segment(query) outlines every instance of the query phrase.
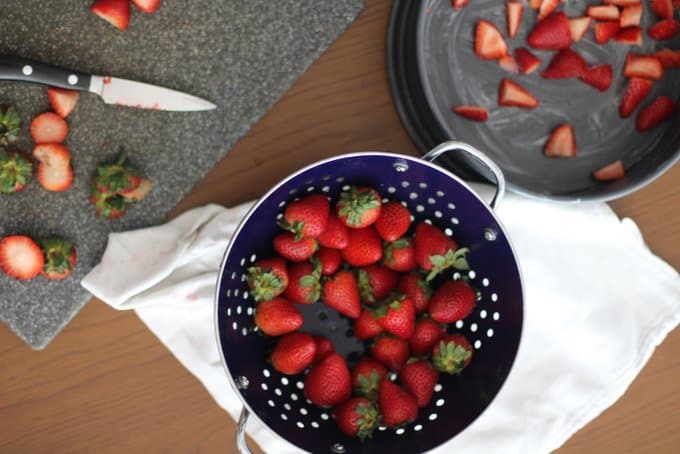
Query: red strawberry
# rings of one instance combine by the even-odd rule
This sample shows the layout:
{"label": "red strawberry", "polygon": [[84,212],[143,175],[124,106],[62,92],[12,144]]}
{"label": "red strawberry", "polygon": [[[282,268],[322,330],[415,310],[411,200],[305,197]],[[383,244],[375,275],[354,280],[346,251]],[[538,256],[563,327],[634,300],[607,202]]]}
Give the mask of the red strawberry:
{"label": "red strawberry", "polygon": [[540,21],[548,16],[558,7],[562,0],[542,0],[540,4],[538,16],[538,20]]}
{"label": "red strawberry", "polygon": [[326,305],[351,318],[358,318],[361,312],[360,295],[358,285],[355,277],[353,273],[349,271],[340,271],[332,277],[324,282],[322,290],[322,300]]}
{"label": "red strawberry", "polygon": [[417,356],[421,356],[429,354],[445,333],[444,327],[440,324],[427,317],[421,317],[416,323],[414,333],[409,341],[412,355]]}
{"label": "red strawberry", "polygon": [[508,47],[497,27],[493,24],[485,20],[479,20],[476,26],[475,35],[475,44],[474,51],[477,56],[483,59],[497,59],[507,54]]}
{"label": "red strawberry", "polygon": [[399,292],[409,297],[413,302],[417,313],[424,311],[427,308],[432,291],[427,281],[419,275],[414,273],[408,273],[410,274],[405,274],[399,278],[398,287]]}
{"label": "red strawberry", "polygon": [[347,400],[351,395],[351,384],[350,373],[344,358],[340,355],[336,353],[331,353],[313,367],[305,379],[304,384],[304,396],[316,405],[323,407],[330,407],[341,403]]}
{"label": "red strawberry", "polygon": [[316,255],[321,265],[321,274],[325,276],[329,276],[335,273],[340,267],[342,263],[342,257],[339,250],[321,246],[318,251]]}
{"label": "red strawberry", "polygon": [[340,221],[350,228],[364,228],[374,223],[380,215],[382,206],[380,194],[372,188],[368,187],[359,187],[353,186],[349,190],[341,193],[339,200],[336,204],[336,212]]}
{"label": "red strawberry", "polygon": [[33,151],[33,155],[39,162],[37,172],[37,178],[40,184],[46,189],[50,191],[63,191],[69,188],[73,184],[74,174],[70,162],[70,153],[68,149],[60,144],[51,143],[37,145]]}
{"label": "red strawberry", "polygon": [[90,201],[94,205],[97,216],[110,220],[118,218],[123,216],[126,210],[128,204],[122,196],[114,193],[102,192],[93,186],[91,189]]}
{"label": "red strawberry", "polygon": [[293,304],[281,297],[278,297],[272,300],[260,302],[256,307],[254,318],[255,323],[263,333],[272,336],[277,336],[289,333],[295,331],[300,328],[304,320],[302,314],[297,310]]}
{"label": "red strawberry", "polygon": [[503,79],[499,87],[499,99],[498,104],[502,106],[510,106],[527,108],[532,109],[538,106],[539,102],[532,94],[518,84],[508,79]]}
{"label": "red strawberry", "polygon": [[452,0],[452,4],[453,8],[457,10],[461,9],[467,5],[469,0]]}
{"label": "red strawberry", "polygon": [[136,193],[142,183],[142,178],[136,174],[138,173],[126,163],[127,157],[125,153],[119,153],[116,158],[115,162],[98,166],[93,177],[93,185],[98,191],[106,193],[115,193],[122,195],[130,196]]}
{"label": "red strawberry", "polygon": [[389,269],[400,272],[408,272],[416,269],[418,265],[417,264],[415,254],[415,250],[412,239],[404,237],[390,243],[385,243],[383,250],[383,257],[382,264]]}
{"label": "red strawberry", "polygon": [[583,75],[586,69],[586,62],[581,55],[569,48],[567,49],[563,49],[556,53],[551,60],[548,67],[541,73],[541,77],[549,79],[556,79],[577,78]]}
{"label": "red strawberry", "polygon": [[384,379],[380,385],[378,399],[379,410],[383,418],[382,421],[388,428],[396,428],[411,422],[417,418],[418,412],[418,404],[414,396],[410,394],[402,388],[386,379]]}
{"label": "red strawberry", "polygon": [[648,95],[652,88],[653,82],[647,79],[635,77],[632,77],[629,81],[621,102],[619,109],[619,113],[622,118],[627,118]]}
{"label": "red strawberry", "polygon": [[317,194],[311,194],[290,202],[285,208],[283,217],[279,224],[281,227],[294,233],[296,239],[307,237],[316,238],[321,235],[326,228],[330,209],[329,202],[325,195]]}
{"label": "red strawberry", "polygon": [[60,280],[69,276],[75,268],[77,255],[76,250],[72,243],[58,238],[46,239],[40,243],[45,260],[41,275],[52,280]]}
{"label": "red strawberry", "polygon": [[152,13],[156,11],[160,6],[162,0],[132,0],[132,2],[136,7],[139,11],[146,13]]}
{"label": "red strawberry", "polygon": [[253,266],[247,269],[247,282],[253,297],[255,301],[270,300],[284,292],[288,286],[289,278],[285,260],[281,258],[272,258],[257,261]]}
{"label": "red strawberry", "polygon": [[381,213],[374,225],[377,232],[384,241],[395,241],[407,233],[411,223],[411,215],[408,209],[400,203],[392,201],[386,203],[382,206]]}
{"label": "red strawberry", "polygon": [[62,143],[66,138],[68,134],[68,126],[65,120],[58,115],[52,112],[46,112],[35,117],[30,124],[29,129],[33,140],[36,144],[51,143]]}
{"label": "red strawberry", "polygon": [[318,244],[316,239],[308,237],[301,238],[300,240],[296,240],[294,234],[290,232],[284,232],[275,236],[273,242],[273,246],[277,253],[283,257],[293,262],[300,262],[305,261],[311,258],[318,248]]}
{"label": "red strawberry", "polygon": [[314,358],[313,363],[317,363],[327,356],[335,351],[332,342],[324,336],[313,336],[314,341],[316,346],[316,352]]}
{"label": "red strawberry", "polygon": [[624,70],[624,76],[629,78],[633,77],[637,77],[656,80],[661,79],[664,73],[663,67],[659,59],[653,56],[645,55],[638,55],[629,53],[626,59]]}
{"label": "red strawberry", "polygon": [[464,248],[459,249],[455,241],[447,236],[443,231],[436,227],[425,222],[421,222],[416,226],[414,244],[416,260],[420,268],[430,272],[427,276],[428,282],[444,270],[450,267],[454,267],[460,269],[469,268],[465,256],[469,249]]}
{"label": "red strawberry", "polygon": [[336,249],[344,249],[349,242],[348,229],[346,225],[338,219],[336,213],[330,213],[327,221],[326,228],[317,239],[320,245],[326,247]]}
{"label": "red strawberry", "polygon": [[535,71],[541,64],[541,60],[528,50],[522,47],[515,50],[515,57],[520,69],[523,74],[529,74]]}
{"label": "red strawberry", "polygon": [[62,118],[66,118],[69,114],[74,109],[79,97],[79,92],[77,91],[51,87],[47,89],[47,94],[50,104],[55,112]]}
{"label": "red strawberry", "polygon": [[371,437],[374,430],[380,423],[381,417],[374,403],[363,397],[355,397],[341,404],[333,410],[333,416],[338,427],[342,432],[349,436],[357,437],[362,440]]}
{"label": "red strawberry", "polygon": [[522,3],[518,2],[514,2],[506,1],[506,20],[508,36],[511,38],[515,37],[520,25],[522,16],[523,8]]}
{"label": "red strawberry", "polygon": [[541,5],[543,0],[529,0],[529,4],[530,8],[535,9],[539,9]]}
{"label": "red strawberry", "polygon": [[474,121],[485,122],[488,118],[488,112],[484,107],[471,105],[460,105],[452,108],[452,111],[456,113],[461,116]]}
{"label": "red strawberry", "polygon": [[291,264],[288,269],[288,274],[289,282],[283,293],[283,297],[293,302],[301,304],[312,304],[319,300],[321,292],[321,286],[320,282],[321,272],[319,265],[315,266],[309,262],[300,262]]}
{"label": "red strawberry", "polygon": [[128,0],[97,0],[91,7],[92,12],[110,23],[123,32],[128,27],[130,15],[130,8]]}
{"label": "red strawberry", "polygon": [[596,22],[594,31],[595,35],[595,41],[599,44],[605,44],[616,35],[620,28],[619,21],[608,21]]}
{"label": "red strawberry", "polygon": [[677,109],[677,105],[670,97],[664,96],[660,96],[642,109],[641,109],[636,118],[636,126],[639,131],[643,132],[653,128],[672,116]]}
{"label": "red strawberry", "polygon": [[349,234],[349,242],[346,248],[341,250],[342,259],[350,265],[357,267],[365,266],[376,263],[382,258],[382,240],[373,226],[369,226],[361,229],[350,229]]}
{"label": "red strawberry", "polygon": [[590,17],[580,17],[569,19],[569,28],[572,41],[576,42],[582,39],[589,27],[592,20]]}
{"label": "red strawberry", "polygon": [[662,64],[663,68],[675,68],[680,67],[680,50],[673,50],[666,48],[659,50],[653,54]]}
{"label": "red strawberry", "polygon": [[376,399],[380,382],[385,376],[388,371],[379,361],[369,357],[362,357],[357,363],[351,373],[352,386],[355,392],[360,395],[372,400]]}
{"label": "red strawberry", "polygon": [[369,266],[359,269],[357,273],[360,293],[362,301],[366,303],[372,303],[385,298],[395,289],[399,275],[396,272],[380,265],[369,265]]}
{"label": "red strawberry", "polygon": [[30,237],[22,235],[11,235],[3,238],[0,242],[0,269],[8,275],[16,279],[23,280],[33,279],[42,271],[44,264],[44,257],[41,248]]}
{"label": "red strawberry", "polygon": [[498,60],[500,67],[504,70],[510,73],[515,74],[519,73],[519,67],[518,63],[515,58],[508,54]]}
{"label": "red strawberry", "polygon": [[648,35],[652,38],[656,40],[669,40],[673,38],[677,34],[680,29],[680,22],[672,19],[665,19],[658,22],[648,29]]}
{"label": "red strawberry", "polygon": [[427,406],[432,396],[435,386],[439,379],[439,373],[427,360],[411,358],[407,362],[402,368],[399,374],[399,379],[405,390],[415,397],[419,407],[423,408]]}
{"label": "red strawberry", "polygon": [[640,3],[624,6],[622,10],[619,17],[619,23],[622,28],[634,26],[639,26],[640,24],[642,13],[642,4]]}
{"label": "red strawberry", "polygon": [[316,354],[316,344],[312,336],[308,333],[296,331],[286,334],[279,338],[271,354],[271,360],[273,368],[283,374],[292,375],[299,374],[312,364]]}
{"label": "red strawberry", "polygon": [[576,147],[573,127],[569,124],[563,124],[553,131],[544,148],[544,155],[548,157],[574,157],[576,154]]}
{"label": "red strawberry", "polygon": [[146,197],[150,192],[153,186],[152,182],[147,178],[140,178],[134,175],[131,179],[136,180],[136,186],[118,191],[118,194],[122,196],[127,201],[136,202],[140,201]]}
{"label": "red strawberry", "polygon": [[603,3],[605,4],[609,4],[624,7],[629,5],[638,4],[640,3],[640,0],[604,0]]}
{"label": "red strawberry", "polygon": [[384,332],[384,328],[378,323],[377,318],[370,310],[364,309],[356,320],[354,326],[354,334],[357,339],[362,340],[368,340]]}
{"label": "red strawberry", "polygon": [[614,40],[624,44],[641,46],[643,42],[642,32],[640,28],[636,26],[626,27],[627,28],[620,29],[614,37]]}
{"label": "red strawberry", "polygon": [[410,349],[408,341],[391,335],[385,335],[376,339],[372,347],[371,352],[372,357],[376,359],[386,366],[389,369],[395,372],[399,370],[409,357]]}
{"label": "red strawberry", "polygon": [[472,348],[468,340],[462,334],[449,334],[444,336],[434,348],[432,354],[432,362],[434,367],[441,372],[452,374],[460,374],[464,368],[468,366],[472,359]]}
{"label": "red strawberry", "polygon": [[541,21],[537,23],[528,36],[527,41],[530,46],[536,49],[551,50],[557,50],[569,47],[571,44],[571,35],[569,25],[569,19],[563,12],[559,11],[551,14]]}
{"label": "red strawberry", "polygon": [[610,181],[617,180],[625,176],[625,170],[621,159],[614,162],[604,166],[601,168],[593,172],[592,175],[594,178],[600,181]]}
{"label": "red strawberry", "polygon": [[586,14],[590,17],[597,20],[619,20],[619,9],[614,5],[598,5],[594,6],[588,6]]}
{"label": "red strawberry", "polygon": [[651,0],[651,8],[658,18],[662,19],[673,19],[673,5],[672,0]]}
{"label": "red strawberry", "polygon": [[26,153],[18,151],[5,151],[5,149],[0,147],[0,193],[14,193],[22,190],[33,175],[33,162]]}
{"label": "red strawberry", "polygon": [[387,331],[401,338],[406,340],[410,339],[413,334],[415,327],[415,307],[413,302],[410,298],[400,295],[396,295],[386,300],[374,311],[377,316],[378,323]]}
{"label": "red strawberry", "polygon": [[472,311],[476,303],[476,292],[468,283],[462,280],[450,280],[443,283],[432,295],[428,309],[433,320],[442,323],[451,323],[466,318]]}
{"label": "red strawberry", "polygon": [[613,78],[613,70],[611,64],[603,64],[586,69],[579,79],[589,85],[594,87],[600,91],[606,91],[611,85]]}

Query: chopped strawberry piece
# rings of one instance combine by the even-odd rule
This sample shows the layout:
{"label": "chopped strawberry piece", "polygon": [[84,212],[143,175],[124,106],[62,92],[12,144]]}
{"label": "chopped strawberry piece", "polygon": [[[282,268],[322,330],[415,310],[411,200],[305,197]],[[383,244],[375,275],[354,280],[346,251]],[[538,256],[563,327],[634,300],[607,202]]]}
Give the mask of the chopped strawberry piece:
{"label": "chopped strawberry piece", "polygon": [[639,26],[640,24],[642,12],[643,8],[641,3],[634,4],[628,5],[623,8],[619,17],[619,23],[622,28],[633,26]]}
{"label": "chopped strawberry piece", "polygon": [[563,12],[559,11],[552,14],[536,24],[527,39],[529,45],[535,49],[552,50],[557,50],[569,47],[571,44],[571,33],[569,27],[569,19]]}
{"label": "chopped strawberry piece", "polygon": [[614,162],[604,166],[601,168],[593,172],[592,175],[594,178],[600,181],[611,181],[620,179],[625,176],[625,170],[621,159]]}
{"label": "chopped strawberry piece", "polygon": [[651,0],[651,8],[656,15],[658,17],[662,19],[673,19],[673,5],[672,0]]}
{"label": "chopped strawberry piece", "polygon": [[653,82],[650,80],[642,78],[633,77],[629,81],[621,102],[619,109],[619,115],[623,118],[627,118],[648,95],[652,88]]}
{"label": "chopped strawberry piece", "polygon": [[34,142],[37,144],[46,143],[62,143],[67,137],[69,128],[65,120],[58,115],[52,112],[46,112],[33,119],[29,126],[30,132]]}
{"label": "chopped strawberry piece", "polygon": [[611,5],[622,6],[623,7],[631,5],[640,4],[641,0],[603,0],[603,4],[607,5]]}
{"label": "chopped strawberry piece", "polygon": [[463,8],[467,5],[469,0],[452,0],[452,5],[454,9],[458,10]]}
{"label": "chopped strawberry piece", "polygon": [[582,76],[586,69],[586,62],[581,55],[571,49],[563,49],[556,53],[545,70],[541,74],[542,78],[553,79],[577,78]]}
{"label": "chopped strawberry piece", "polygon": [[677,34],[680,29],[680,22],[672,19],[666,19],[658,22],[648,29],[648,35],[652,38],[656,40],[669,40],[673,38]]}
{"label": "chopped strawberry piece", "polygon": [[507,55],[499,59],[499,66],[506,71],[515,74],[519,72],[519,67],[517,61],[511,55]]}
{"label": "chopped strawberry piece", "polygon": [[23,280],[28,280],[34,278],[40,273],[44,265],[44,257],[41,248],[34,240],[27,236],[23,235],[12,235],[4,237],[0,242],[0,269],[8,275],[16,279]]}
{"label": "chopped strawberry piece", "polygon": [[70,163],[70,153],[68,149],[62,145],[54,143],[39,144],[34,148],[33,155],[39,162],[37,173],[37,178],[40,184],[46,189],[50,191],[64,191],[70,187],[74,178],[73,170]]}
{"label": "chopped strawberry piece", "polygon": [[645,55],[638,55],[630,53],[627,57],[624,67],[624,77],[639,77],[649,79],[657,80],[662,78],[664,72],[663,67],[659,59],[653,56]]}
{"label": "chopped strawberry piece", "polygon": [[475,35],[475,52],[478,57],[485,59],[497,59],[506,55],[508,47],[503,38],[502,35],[495,25],[485,20],[481,20],[477,23]]}
{"label": "chopped strawberry piece", "polygon": [[619,10],[616,6],[612,5],[600,5],[596,6],[588,6],[586,15],[597,20],[619,20]]}
{"label": "chopped strawberry piece", "polygon": [[454,112],[464,117],[474,121],[483,122],[488,119],[488,112],[484,107],[471,105],[460,105],[462,106],[457,106],[452,109]]}
{"label": "chopped strawberry piece", "polygon": [[128,0],[98,0],[92,5],[91,10],[92,12],[110,23],[123,32],[128,27],[130,15],[130,8]]}
{"label": "chopped strawberry piece", "polygon": [[47,90],[47,95],[51,106],[56,113],[63,118],[66,118],[73,110],[79,98],[79,92],[77,91],[50,87]]}
{"label": "chopped strawberry piece", "polygon": [[542,0],[530,0],[529,3],[530,8],[533,9],[539,9],[542,3]]}
{"label": "chopped strawberry piece", "polygon": [[152,13],[156,11],[160,6],[162,0],[132,0],[132,2],[139,11],[146,13]]}
{"label": "chopped strawberry piece", "polygon": [[515,36],[519,28],[521,21],[523,11],[523,7],[522,3],[515,1],[507,1],[506,4],[506,19],[508,35],[511,39]]}
{"label": "chopped strawberry piece", "polygon": [[605,21],[601,22],[596,22],[595,27],[595,39],[598,44],[603,44],[607,43],[610,39],[614,37],[619,30],[620,26],[618,21]]}
{"label": "chopped strawberry piece", "polygon": [[538,19],[540,21],[547,17],[558,7],[562,0],[542,0],[539,8]]}
{"label": "chopped strawberry piece", "polygon": [[554,130],[547,142],[544,148],[544,155],[548,157],[574,157],[576,154],[576,148],[574,130],[570,124],[563,124]]}
{"label": "chopped strawberry piece", "polygon": [[614,37],[614,40],[621,43],[631,45],[636,45],[641,46],[643,42],[642,30],[638,26],[625,27],[627,28],[620,29]]}
{"label": "chopped strawberry piece", "polygon": [[541,64],[541,60],[528,50],[525,48],[519,48],[515,50],[515,57],[521,71],[525,74],[529,74],[535,71]]}
{"label": "chopped strawberry piece", "polygon": [[600,91],[606,91],[611,85],[613,78],[613,70],[611,64],[603,64],[587,69],[580,78],[580,80],[587,84],[596,88]]}
{"label": "chopped strawberry piece", "polygon": [[673,50],[666,48],[654,52],[653,56],[659,59],[662,64],[663,68],[675,68],[680,67],[680,50]]}
{"label": "chopped strawberry piece", "polygon": [[677,104],[670,98],[666,96],[659,96],[651,103],[643,108],[638,114],[636,121],[636,127],[641,132],[646,131],[655,127],[670,117],[677,109]]}
{"label": "chopped strawberry piece", "polygon": [[130,188],[122,191],[121,190],[119,194],[124,197],[128,201],[140,201],[148,195],[152,188],[152,182],[147,178],[141,178],[136,186]]}
{"label": "chopped strawberry piece", "polygon": [[532,109],[538,106],[539,102],[532,94],[518,84],[508,79],[503,79],[499,87],[499,105],[504,106],[512,106]]}
{"label": "chopped strawberry piece", "polygon": [[569,28],[571,36],[573,42],[576,42],[583,38],[589,27],[592,20],[590,17],[580,17],[576,18],[569,19]]}

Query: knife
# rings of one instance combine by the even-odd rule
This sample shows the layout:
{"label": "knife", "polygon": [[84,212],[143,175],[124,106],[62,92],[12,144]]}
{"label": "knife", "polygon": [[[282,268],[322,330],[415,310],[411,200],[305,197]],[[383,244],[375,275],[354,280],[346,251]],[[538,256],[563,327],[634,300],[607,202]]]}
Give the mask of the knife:
{"label": "knife", "polygon": [[0,80],[11,80],[38,83],[60,88],[90,92],[99,95],[106,103],[140,108],[173,111],[198,111],[215,109],[216,105],[203,99],[185,93],[154,85],[114,77],[93,75],[61,68],[47,64],[19,57],[4,55],[0,55]]}

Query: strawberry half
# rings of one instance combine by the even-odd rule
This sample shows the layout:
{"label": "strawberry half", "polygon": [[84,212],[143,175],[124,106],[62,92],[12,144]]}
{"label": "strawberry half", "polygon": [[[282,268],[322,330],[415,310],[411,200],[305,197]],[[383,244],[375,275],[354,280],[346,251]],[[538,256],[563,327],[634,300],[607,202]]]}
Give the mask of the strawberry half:
{"label": "strawberry half", "polygon": [[551,60],[547,68],[541,72],[541,77],[548,79],[555,79],[578,78],[582,76],[586,69],[586,62],[580,54],[569,48],[567,49],[563,49],[556,53]]}
{"label": "strawberry half", "polygon": [[60,280],[69,276],[75,268],[77,255],[76,250],[72,243],[58,238],[46,239],[40,243],[44,257],[44,265],[41,271],[41,275],[50,280]]}
{"label": "strawberry half", "polygon": [[675,68],[680,67],[680,50],[673,50],[668,48],[664,48],[657,51],[652,55],[659,60],[664,68]]}
{"label": "strawberry half", "polygon": [[672,19],[665,19],[658,22],[652,26],[648,30],[648,35],[652,38],[656,40],[669,40],[675,37],[680,29],[680,22]]}
{"label": "strawberry half", "polygon": [[0,193],[4,193],[8,194],[20,191],[24,188],[32,176],[33,172],[33,162],[28,155],[23,152],[13,151],[7,151],[0,147]]}
{"label": "strawberry half", "polygon": [[505,55],[498,60],[500,67],[504,70],[510,73],[515,74],[519,73],[519,66],[517,62],[513,56],[509,55]]}
{"label": "strawberry half", "polygon": [[476,27],[475,36],[475,45],[474,50],[476,55],[483,59],[497,59],[502,57],[507,54],[508,47],[501,33],[495,25],[485,20],[479,20]]}
{"label": "strawberry half", "polygon": [[65,120],[58,115],[52,112],[46,112],[34,118],[29,127],[31,136],[36,144],[51,143],[62,143],[67,137],[69,128]]}
{"label": "strawberry half", "polygon": [[538,15],[538,20],[540,21],[544,19],[548,16],[558,7],[562,0],[542,0],[540,4]]}
{"label": "strawberry half", "polygon": [[645,55],[638,55],[631,53],[629,53],[626,59],[623,71],[625,78],[637,77],[655,80],[661,79],[664,73],[664,69],[659,59],[653,56]]}
{"label": "strawberry half", "polygon": [[471,105],[461,105],[461,106],[452,107],[452,111],[463,117],[464,117],[473,121],[484,122],[488,119],[488,111],[484,107]]}
{"label": "strawberry half", "polygon": [[357,437],[362,440],[371,437],[373,432],[380,422],[381,417],[374,403],[363,397],[354,397],[343,403],[334,409],[332,414],[339,429],[344,433],[349,436]]}
{"label": "strawberry half", "polygon": [[662,19],[672,19],[674,7],[673,6],[672,0],[651,0],[651,8],[658,18]]}
{"label": "strawberry half", "polygon": [[92,5],[91,10],[93,13],[110,23],[123,32],[128,27],[130,15],[130,8],[128,0],[98,0]]}
{"label": "strawberry half", "polygon": [[600,22],[596,22],[594,31],[595,35],[595,41],[599,44],[605,44],[616,35],[620,28],[619,21],[604,21]]}
{"label": "strawberry half", "polygon": [[523,74],[529,74],[533,72],[538,69],[541,64],[541,60],[528,50],[522,47],[515,50],[515,57],[520,69]]}
{"label": "strawberry half", "polygon": [[620,13],[618,8],[614,5],[596,5],[594,6],[589,6],[586,12],[587,16],[597,20],[606,20],[604,21],[618,20]]}
{"label": "strawberry half", "polygon": [[37,179],[44,188],[50,191],[63,191],[69,188],[72,184],[74,178],[74,174],[70,162],[70,153],[68,149],[60,144],[52,143],[44,143],[36,146],[33,151],[33,155],[39,162],[37,172]]}
{"label": "strawberry half", "polygon": [[313,338],[310,334],[303,332],[297,331],[286,334],[279,338],[271,354],[270,358],[274,369],[283,374],[292,375],[299,374],[312,364],[316,354],[316,344]]}
{"label": "strawberry half", "polygon": [[132,0],[132,2],[138,10],[144,13],[152,13],[156,11],[160,6],[162,0]]}
{"label": "strawberry half", "polygon": [[506,4],[506,20],[508,36],[512,39],[517,34],[521,21],[523,10],[523,6],[521,2],[515,1],[507,1]]}
{"label": "strawberry half", "polygon": [[592,175],[594,178],[600,181],[612,181],[620,179],[625,176],[625,169],[621,160],[618,160],[605,166],[593,172]]}
{"label": "strawberry half", "polygon": [[42,271],[44,264],[44,257],[41,248],[30,237],[22,235],[12,235],[3,238],[0,242],[0,269],[8,275],[16,279],[23,280],[33,279]]}
{"label": "strawberry half", "polygon": [[557,50],[567,48],[571,45],[571,34],[569,24],[569,19],[563,12],[559,11],[551,14],[541,21],[537,23],[528,36],[527,41],[532,48],[546,50]]}
{"label": "strawberry half", "polygon": [[502,106],[509,106],[526,108],[531,109],[536,108],[539,104],[539,102],[532,94],[515,82],[507,79],[503,79],[499,87],[499,97],[498,104]]}
{"label": "strawberry half", "polygon": [[592,86],[602,92],[607,90],[611,85],[613,78],[613,70],[611,64],[603,64],[586,69],[584,73],[581,75],[580,80],[589,85]]}
{"label": "strawberry half", "polygon": [[574,42],[581,40],[587,31],[591,23],[592,19],[588,17],[569,18],[569,28],[572,40]]}
{"label": "strawberry half", "polygon": [[469,0],[452,0],[452,5],[455,10],[459,10],[463,8],[468,4]]}
{"label": "strawberry half", "polygon": [[641,3],[626,5],[621,11],[619,18],[619,23],[622,28],[633,26],[639,26],[640,24],[642,13],[643,8]]}
{"label": "strawberry half", "polygon": [[653,82],[650,80],[642,78],[633,77],[629,81],[623,96],[619,109],[619,113],[622,118],[627,118],[648,95],[652,88]]}
{"label": "strawberry half", "polygon": [[76,105],[79,98],[79,92],[77,91],[51,87],[47,89],[48,99],[52,108],[57,114],[63,118],[65,118],[72,112]]}
{"label": "strawberry half", "polygon": [[572,126],[568,124],[563,124],[554,130],[547,142],[544,148],[544,155],[548,157],[574,157],[576,154],[576,148],[574,130]]}
{"label": "strawberry half", "polygon": [[636,26],[631,26],[619,30],[614,37],[614,41],[625,44],[641,46],[643,42],[642,30]]}
{"label": "strawberry half", "polygon": [[641,132],[646,131],[655,127],[672,116],[677,109],[677,105],[670,97],[664,96],[659,96],[653,101],[639,112],[636,121],[636,127]]}

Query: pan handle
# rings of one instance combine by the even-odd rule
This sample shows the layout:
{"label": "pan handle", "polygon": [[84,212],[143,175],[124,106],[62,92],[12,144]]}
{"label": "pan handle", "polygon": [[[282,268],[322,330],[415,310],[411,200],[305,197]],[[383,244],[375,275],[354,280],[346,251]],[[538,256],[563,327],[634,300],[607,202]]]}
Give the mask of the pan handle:
{"label": "pan handle", "polygon": [[453,151],[466,153],[471,157],[486,166],[494,176],[496,184],[496,191],[490,203],[491,208],[495,210],[502,199],[505,192],[505,179],[501,170],[494,162],[479,150],[466,143],[457,141],[448,141],[442,143],[423,155],[423,159],[433,162],[438,157],[444,153]]}
{"label": "pan handle", "polygon": [[246,424],[249,416],[249,412],[245,406],[242,410],[237,424],[236,443],[239,453],[244,454],[252,454],[246,442]]}

